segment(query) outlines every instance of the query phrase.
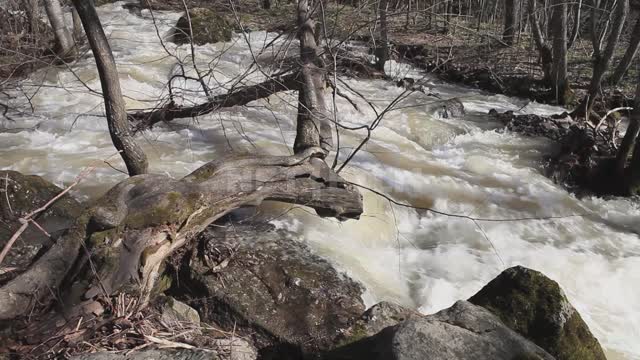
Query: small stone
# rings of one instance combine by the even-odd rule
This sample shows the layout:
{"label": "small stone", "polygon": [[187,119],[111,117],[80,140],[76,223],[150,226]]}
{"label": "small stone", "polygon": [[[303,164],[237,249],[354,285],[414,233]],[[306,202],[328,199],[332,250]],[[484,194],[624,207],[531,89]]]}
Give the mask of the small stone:
{"label": "small stone", "polygon": [[200,325],[200,317],[197,311],[184,303],[167,296],[167,298],[162,310],[161,321],[168,325],[189,323],[195,325]]}

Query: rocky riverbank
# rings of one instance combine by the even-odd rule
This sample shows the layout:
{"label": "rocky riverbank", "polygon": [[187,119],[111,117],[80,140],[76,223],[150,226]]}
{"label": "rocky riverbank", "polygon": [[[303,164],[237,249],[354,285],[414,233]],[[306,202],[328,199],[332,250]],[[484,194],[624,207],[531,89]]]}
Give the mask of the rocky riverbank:
{"label": "rocky riverbank", "polygon": [[554,141],[555,149],[546,159],[544,167],[545,174],[555,182],[564,186],[569,190],[579,195],[587,194],[624,196],[629,195],[623,179],[616,176],[613,168],[617,151],[622,140],[619,130],[619,117],[613,117],[596,125],[582,121],[576,122],[566,113],[553,116],[540,116],[533,114],[517,115],[510,111],[501,114],[493,110],[488,114],[505,125],[505,130],[528,136],[544,137]]}
{"label": "rocky riverbank", "polygon": [[[380,303],[365,311],[362,299],[363,288],[310,250],[299,236],[262,223],[238,223],[229,218],[205,230],[194,243],[175,254],[166,266],[153,306],[141,313],[130,314],[116,305],[103,322],[92,327],[77,326],[76,331],[35,344],[29,342],[36,335],[27,331],[31,319],[5,324],[0,343],[0,352],[8,353],[9,358],[73,355],[73,359],[145,359],[151,357],[161,359],[317,359],[330,360],[361,359],[512,359],[605,360],[603,351],[576,310],[569,302],[558,284],[537,271],[517,266],[506,270],[473,296],[433,315],[426,315],[389,303]],[[2,231],[5,240],[17,218],[61,190],[41,179],[12,172],[3,172],[3,179],[10,182],[2,208],[2,223],[10,226]],[[58,214],[67,219],[81,210],[80,205],[68,198],[53,206],[41,219]],[[12,250],[8,261],[24,260],[26,264],[34,260]]]}

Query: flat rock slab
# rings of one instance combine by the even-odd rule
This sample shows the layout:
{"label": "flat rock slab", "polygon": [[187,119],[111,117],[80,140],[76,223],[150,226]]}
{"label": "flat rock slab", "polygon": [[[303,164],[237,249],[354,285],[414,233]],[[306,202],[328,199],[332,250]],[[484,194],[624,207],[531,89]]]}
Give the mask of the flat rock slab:
{"label": "flat rock slab", "polygon": [[203,321],[217,324],[227,330],[234,330],[241,334],[253,336],[258,348],[283,345],[292,346],[287,352],[327,349],[333,346],[335,339],[349,328],[361,315],[365,308],[361,298],[362,290],[360,285],[337,271],[330,263],[315,254],[292,234],[275,228],[268,224],[245,224],[222,227],[209,227],[200,237],[188,261],[182,260],[183,265],[171,291],[173,295],[198,310]]}

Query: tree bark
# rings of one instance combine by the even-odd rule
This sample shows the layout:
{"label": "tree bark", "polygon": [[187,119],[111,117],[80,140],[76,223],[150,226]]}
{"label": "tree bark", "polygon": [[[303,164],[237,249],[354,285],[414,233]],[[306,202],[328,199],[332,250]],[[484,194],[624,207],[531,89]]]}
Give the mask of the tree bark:
{"label": "tree bark", "polygon": [[297,10],[298,36],[300,44],[301,68],[300,72],[301,80],[299,95],[296,138],[294,144],[294,152],[298,154],[310,148],[319,147],[323,149],[326,156],[333,146],[330,118],[327,114],[324,96],[325,84],[325,73],[322,62],[318,55],[318,47],[316,43],[315,24],[311,17],[309,0],[299,0]]}
{"label": "tree bark", "polygon": [[504,18],[503,41],[508,45],[513,45],[516,33],[519,27],[517,19],[518,19],[518,0],[504,0]]}
{"label": "tree bark", "polygon": [[47,13],[47,16],[54,32],[57,46],[58,54],[62,56],[63,58],[71,55],[75,47],[71,34],[65,23],[62,8],[59,0],[44,0],[45,9]]}
{"label": "tree bark", "polygon": [[633,30],[629,45],[622,59],[610,79],[609,84],[613,86],[617,86],[628,71],[637,55],[640,48],[640,18],[637,19]]}
{"label": "tree bark", "polygon": [[553,80],[555,97],[558,104],[563,105],[567,104],[567,100],[569,89],[567,77],[567,6],[565,0],[554,0],[552,4],[552,16],[550,25],[552,30],[550,32],[553,36],[552,42],[553,46],[553,61],[552,76]]}
{"label": "tree bark", "polygon": [[595,53],[595,59],[593,67],[593,73],[589,87],[588,93],[582,103],[574,112],[574,116],[588,118],[592,112],[595,101],[601,89],[602,81],[612,59],[615,50],[623,30],[629,10],[629,0],[618,0],[613,11],[613,16],[611,20],[611,28],[604,50]]}
{"label": "tree bark", "polygon": [[388,30],[387,14],[388,0],[379,0],[378,5],[378,14],[380,26],[380,36],[379,41],[376,48],[376,69],[384,73],[384,69],[385,65],[389,58]]}
{"label": "tree bark", "polygon": [[148,170],[148,162],[145,154],[136,142],[131,132],[125,108],[125,103],[121,91],[118,71],[107,39],[94,6],[90,2],[83,0],[72,0],[82,22],[88,41],[93,52],[101,82],[109,131],[113,144],[120,153],[124,161],[130,176],[145,174]]}
{"label": "tree bark", "polygon": [[63,308],[70,323],[77,324],[77,317],[84,316],[85,323],[101,304],[109,303],[112,296],[124,292],[137,299],[137,309],[146,306],[160,276],[163,260],[192,239],[214,221],[231,211],[243,206],[255,206],[266,200],[282,201],[312,207],[321,216],[331,216],[340,219],[357,219],[362,212],[362,197],[356,189],[333,172],[323,160],[317,158],[324,151],[319,148],[311,148],[292,156],[232,156],[225,159],[212,161],[180,180],[173,180],[166,176],[149,174],[131,177],[116,185],[83,214],[32,267],[0,289],[0,320],[6,320],[28,313],[35,303],[58,290],[63,295]]}

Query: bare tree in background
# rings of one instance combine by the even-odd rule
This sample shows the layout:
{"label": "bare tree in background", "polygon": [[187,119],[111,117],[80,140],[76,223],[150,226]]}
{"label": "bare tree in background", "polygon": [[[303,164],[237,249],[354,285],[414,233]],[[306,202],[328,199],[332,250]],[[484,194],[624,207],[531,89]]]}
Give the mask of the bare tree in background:
{"label": "bare tree in background", "polygon": [[553,64],[552,71],[553,88],[556,101],[559,105],[566,105],[569,100],[569,86],[567,76],[567,6],[565,0],[552,0],[552,15],[549,33],[553,36],[552,43]]}
{"label": "bare tree in background", "polygon": [[75,48],[75,44],[71,33],[65,23],[64,18],[64,14],[59,0],[44,0],[45,9],[56,39],[57,53],[63,57],[72,55]]}
{"label": "bare tree in background", "polygon": [[94,5],[90,1],[82,0],[72,0],[80,18],[95,58],[97,67],[101,82],[108,125],[112,141],[117,150],[120,151],[130,176],[145,174],[148,170],[148,162],[145,154],[139,146],[131,132],[119,81],[119,77],[115,61],[109,44]]}
{"label": "bare tree in background", "polygon": [[39,0],[22,0],[21,3],[30,24],[29,29],[30,33],[38,33],[40,29],[39,30],[40,24],[40,17]]}
{"label": "bare tree in background", "polygon": [[626,164],[633,148],[633,155],[630,166],[630,173],[628,179],[627,192],[632,193],[637,193],[640,188],[640,142],[638,136],[640,132],[640,73],[638,79],[635,97],[634,109],[631,115],[629,125],[617,154],[616,163],[616,175],[620,178],[625,178]]}
{"label": "bare tree in background", "polygon": [[378,17],[380,25],[380,37],[376,49],[376,69],[379,71],[384,72],[385,63],[389,58],[388,28],[387,13],[388,4],[388,0],[378,0]]}
{"label": "bare tree in background", "polygon": [[[593,110],[593,105],[601,90],[602,81],[611,62],[616,48],[619,42],[629,11],[629,0],[619,0],[614,2],[614,7],[611,16],[610,21],[606,22],[599,34],[594,30],[596,21],[595,17],[596,12],[592,10],[592,38],[594,46],[594,59],[593,72],[587,94],[573,114],[576,117],[584,117],[588,119]],[[602,41],[608,31],[608,36],[606,42]]]}
{"label": "bare tree in background", "polygon": [[503,41],[508,45],[513,45],[517,31],[519,27],[518,20],[518,13],[519,1],[515,0],[504,0],[504,22]]}
{"label": "bare tree in background", "polygon": [[[569,85],[567,77],[567,8],[566,3],[562,0],[553,0],[552,18],[548,25],[548,30],[543,33],[538,17],[537,0],[529,0],[529,12],[532,35],[538,51],[544,76],[544,82],[553,89],[555,98],[557,103],[563,105],[567,103],[569,90]],[[545,33],[553,37],[550,44],[546,38]]]}
{"label": "bare tree in background", "polygon": [[623,78],[626,73],[627,73],[638,53],[640,48],[640,16],[636,21],[627,50],[617,66],[613,74],[609,80],[609,84],[613,86],[617,86]]}

